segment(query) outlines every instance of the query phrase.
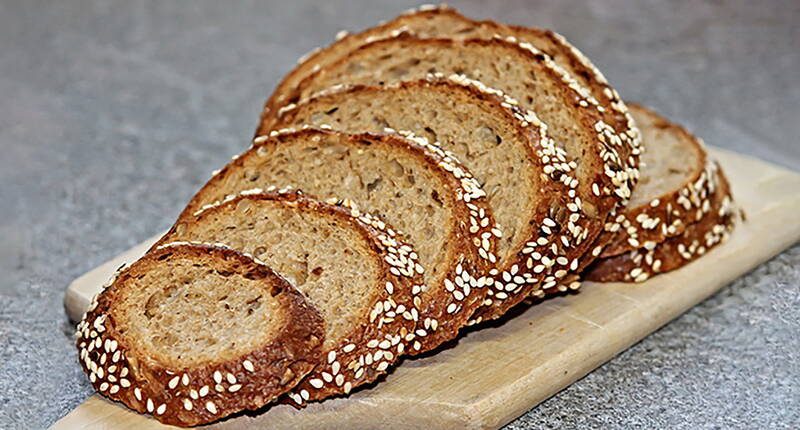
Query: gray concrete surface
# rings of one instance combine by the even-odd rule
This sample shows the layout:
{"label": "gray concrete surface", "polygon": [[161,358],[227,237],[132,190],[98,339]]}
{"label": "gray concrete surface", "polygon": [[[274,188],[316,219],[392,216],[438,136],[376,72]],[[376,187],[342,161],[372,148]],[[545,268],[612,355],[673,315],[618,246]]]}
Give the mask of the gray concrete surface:
{"label": "gray concrete surface", "polygon": [[[340,28],[359,29],[413,5],[405,1],[314,2],[306,1],[265,2],[22,1],[2,0],[0,10],[0,241],[0,429],[46,428],[91,394],[89,384],[78,368],[62,306],[62,291],[73,278],[165,227],[212,171],[247,145],[262,101],[298,56],[331,38]],[[800,52],[800,1],[609,1],[457,2],[467,14],[558,29],[591,56],[625,97],[648,104],[703,136],[709,142],[797,169],[800,164]],[[800,423],[800,288],[800,247],[794,246],[511,424],[508,428],[797,428]]]}

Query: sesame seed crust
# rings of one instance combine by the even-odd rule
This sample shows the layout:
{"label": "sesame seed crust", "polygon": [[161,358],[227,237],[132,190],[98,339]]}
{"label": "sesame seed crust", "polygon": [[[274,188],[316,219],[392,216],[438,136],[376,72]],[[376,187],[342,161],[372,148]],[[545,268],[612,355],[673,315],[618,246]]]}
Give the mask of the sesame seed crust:
{"label": "sesame seed crust", "polygon": [[682,127],[665,119],[646,107],[629,102],[630,109],[638,116],[646,118],[648,126],[670,135],[687,147],[686,153],[699,153],[699,160],[675,160],[683,164],[694,162],[697,166],[689,179],[679,188],[653,198],[641,205],[627,208],[606,225],[602,236],[608,236],[607,243],[598,258],[607,258],[646,246],[650,243],[660,243],[668,238],[680,235],[689,225],[699,221],[711,210],[711,201],[717,189],[717,164],[708,158],[702,141]]}
{"label": "sesame seed crust", "polygon": [[[307,197],[299,190],[266,191],[259,188],[244,191],[234,196],[203,207],[192,219],[192,223],[201,223],[217,214],[236,211],[237,204],[242,200],[275,202],[291,209],[334,218],[340,227],[353,229],[364,239],[380,269],[371,297],[370,306],[362,310],[363,323],[354,326],[349,334],[333,349],[321,351],[319,356],[321,363],[280,400],[300,408],[309,401],[318,400],[336,395],[347,394],[358,386],[372,382],[389,369],[403,353],[423,336],[416,333],[422,302],[419,294],[424,284],[422,279],[423,267],[419,264],[413,248],[409,246],[401,234],[376,217],[344,204],[330,204]],[[186,236],[191,234],[190,229],[180,234],[174,226],[160,242],[170,242],[174,240],[186,240]],[[375,349],[374,344],[389,347],[383,348]]]}
{"label": "sesame seed crust", "polygon": [[[245,409],[255,410],[274,400],[299,382],[318,362],[324,332],[322,319],[302,294],[266,266],[236,251],[216,245],[173,243],[152,251],[130,266],[121,268],[95,298],[77,328],[76,337],[80,363],[95,389],[105,396],[123,403],[137,412],[151,414],[162,423],[183,426],[204,424]],[[269,284],[268,290],[281,292],[274,296],[286,310],[287,319],[272,339],[267,339],[259,348],[227,361],[182,368],[160,361],[159,357],[143,356],[134,346],[137,341],[127,338],[117,319],[120,294],[134,279],[160,266],[160,261],[172,256],[217,264],[220,268],[245,274],[253,279],[262,279]],[[214,381],[217,372],[231,376],[218,384]],[[208,390],[213,385],[220,385],[224,390]],[[294,376],[285,378],[287,371]],[[230,384],[234,377],[237,384]]]}
{"label": "sesame seed crust", "polygon": [[[466,325],[471,315],[485,300],[489,273],[497,261],[495,253],[497,238],[492,232],[496,227],[485,193],[467,168],[452,154],[423,138],[406,131],[386,130],[387,135],[364,133],[352,134],[306,127],[296,130],[285,130],[255,139],[252,147],[220,171],[189,203],[181,219],[186,220],[209,202],[223,199],[226,193],[244,186],[269,186],[276,178],[261,173],[257,182],[242,183],[236,180],[244,172],[262,172],[270,167],[270,158],[280,149],[332,140],[356,151],[370,151],[387,160],[400,153],[403,160],[414,160],[413,166],[404,166],[415,171],[426,171],[438,181],[443,210],[449,211],[449,234],[442,252],[449,264],[441,277],[440,285],[431,285],[421,294],[423,306],[419,310],[419,318],[427,335],[407,351],[412,354],[425,352],[457,336],[459,329]],[[309,195],[329,203],[357,207],[368,212],[374,211],[365,202],[355,201],[335,191],[316,188],[314,193],[304,190]],[[384,216],[404,216],[404,214],[384,214]],[[382,172],[383,176],[391,177],[390,172]],[[391,224],[392,218],[382,219]],[[351,169],[362,169],[360,165]]]}
{"label": "sesame seed crust", "polygon": [[713,198],[711,209],[704,214],[702,219],[686,227],[682,234],[668,238],[661,242],[612,257],[597,260],[589,268],[585,274],[587,280],[599,282],[643,282],[657,274],[677,269],[699,258],[716,246],[727,241],[738,221],[740,212],[734,203],[730,191],[730,186],[721,169],[717,166],[715,170],[718,186]]}

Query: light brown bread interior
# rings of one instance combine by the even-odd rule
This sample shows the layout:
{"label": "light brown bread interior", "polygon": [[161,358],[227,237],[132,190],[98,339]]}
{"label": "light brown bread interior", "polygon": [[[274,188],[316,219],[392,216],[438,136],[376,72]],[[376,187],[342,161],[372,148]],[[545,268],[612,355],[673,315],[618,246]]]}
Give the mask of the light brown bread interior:
{"label": "light brown bread interior", "polygon": [[178,223],[163,241],[191,241],[218,242],[253,255],[270,266],[308,297],[311,302],[319,311],[326,323],[326,336],[323,349],[328,350],[339,344],[344,337],[358,328],[365,309],[373,302],[376,295],[375,284],[380,275],[379,262],[361,232],[343,223],[341,219],[287,204],[281,201],[246,198],[208,211],[193,222]]}
{"label": "light brown bread interior", "polygon": [[170,254],[165,256],[153,270],[146,271],[131,279],[127,288],[121,290],[119,299],[113,303],[109,312],[113,313],[119,330],[136,343],[141,356],[151,357],[173,369],[229,360],[256,349],[275,336],[286,322],[285,308],[271,295],[269,283],[223,267],[214,258],[180,254]]}

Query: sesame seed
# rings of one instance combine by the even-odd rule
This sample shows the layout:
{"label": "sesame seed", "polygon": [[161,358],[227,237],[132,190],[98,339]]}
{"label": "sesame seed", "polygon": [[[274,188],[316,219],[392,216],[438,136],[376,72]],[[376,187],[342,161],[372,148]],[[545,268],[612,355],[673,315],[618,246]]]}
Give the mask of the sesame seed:
{"label": "sesame seed", "polygon": [[188,399],[184,398],[183,401],[184,410],[185,408],[187,411],[191,411],[193,409],[193,405],[191,401]]}
{"label": "sesame seed", "polygon": [[255,368],[252,362],[251,361],[246,359],[242,362],[244,369],[248,371],[249,372],[254,372],[255,370]]}
{"label": "sesame seed", "polygon": [[209,412],[213,414],[217,414],[217,408],[215,404],[211,401],[207,401],[205,406],[208,411]]}

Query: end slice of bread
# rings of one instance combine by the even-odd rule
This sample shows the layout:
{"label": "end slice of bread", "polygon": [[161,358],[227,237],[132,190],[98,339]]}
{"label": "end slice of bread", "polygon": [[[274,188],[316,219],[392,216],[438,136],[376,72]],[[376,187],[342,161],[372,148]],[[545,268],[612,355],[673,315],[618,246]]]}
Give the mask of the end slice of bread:
{"label": "end slice of bread", "polygon": [[737,211],[732,199],[728,182],[719,166],[715,162],[713,170],[717,187],[711,199],[710,207],[700,220],[687,226],[681,234],[656,243],[648,242],[647,246],[615,256],[596,260],[585,272],[585,278],[590,281],[605,282],[643,282],[656,274],[678,269],[698,259],[714,247],[726,241],[733,230],[737,219]]}
{"label": "end slice of bread", "polygon": [[423,304],[420,295],[424,286],[422,276],[424,270],[418,262],[416,253],[392,228],[376,218],[357,209],[333,205],[310,199],[297,192],[266,192],[251,190],[206,207],[189,222],[178,222],[160,242],[185,241],[218,242],[252,255],[265,262],[307,296],[323,317],[326,329],[322,352],[322,363],[289,394],[295,405],[339,394],[346,394],[356,387],[376,380],[409,348],[420,348],[422,333],[415,330]]}
{"label": "end slice of bread", "polygon": [[353,134],[307,128],[258,139],[251,148],[226,166],[202,188],[187,206],[181,218],[190,222],[193,214],[206,205],[235,196],[242,189],[299,186],[308,195],[320,200],[342,201],[372,214],[403,232],[418,254],[420,264],[425,268],[424,278],[427,288],[421,293],[423,308],[419,309],[421,329],[427,333],[418,349],[411,348],[409,353],[421,353],[455,337],[486,297],[489,272],[497,263],[495,226],[486,195],[468,169],[452,155],[421,138],[368,134]]}
{"label": "end slice of bread", "polygon": [[319,363],[324,335],[322,318],[300,292],[262,263],[231,249],[205,245],[173,244],[154,250],[130,266],[121,270],[93,301],[89,310],[77,327],[77,341],[81,364],[93,385],[100,393],[141,413],[149,413],[163,423],[185,426],[204,424],[245,409],[255,410],[269,403],[293,387]]}
{"label": "end slice of bread", "polygon": [[351,132],[392,132],[405,129],[438,144],[457,157],[473,174],[487,194],[489,204],[502,235],[499,239],[497,254],[499,261],[482,319],[497,317],[530,294],[543,295],[542,289],[553,288],[571,266],[573,260],[587,252],[591,240],[603,230],[604,216],[596,209],[600,204],[598,196],[579,197],[574,169],[578,166],[548,138],[547,128],[532,112],[523,110],[516,101],[502,93],[461,77],[424,79],[381,86],[356,85],[332,89],[287,109],[281,117],[280,127],[292,128],[307,125]]}
{"label": "end slice of bread", "polygon": [[641,178],[631,197],[628,207],[615,218],[615,223],[607,223],[604,235],[611,236],[599,257],[606,258],[664,241],[668,238],[679,235],[691,224],[697,222],[711,210],[711,202],[717,186],[714,163],[708,158],[702,141],[680,126],[671,122],[641,105],[629,103],[630,110],[640,127],[647,150],[642,159]]}

